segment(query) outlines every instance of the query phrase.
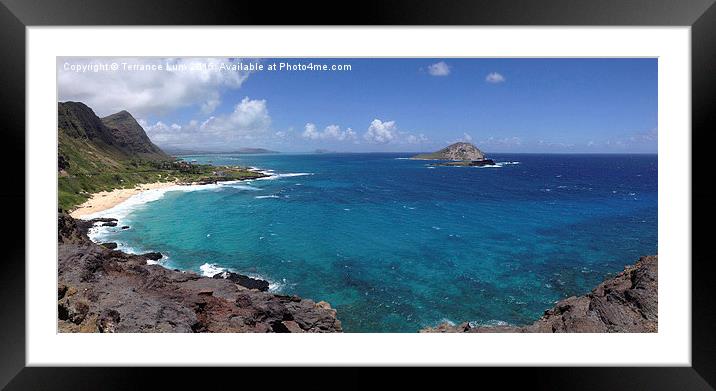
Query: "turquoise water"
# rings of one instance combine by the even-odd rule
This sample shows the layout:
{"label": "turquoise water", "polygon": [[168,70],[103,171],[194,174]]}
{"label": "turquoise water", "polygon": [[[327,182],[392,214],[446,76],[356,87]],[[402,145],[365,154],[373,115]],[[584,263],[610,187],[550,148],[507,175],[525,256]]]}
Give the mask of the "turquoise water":
{"label": "turquoise water", "polygon": [[162,196],[146,194],[113,212],[131,229],[111,228],[95,235],[136,251],[158,250],[168,256],[164,266],[211,274],[223,268],[269,280],[276,291],[332,303],[347,332],[410,332],[445,321],[471,321],[481,324],[529,324],[561,298],[588,292],[606,277],[620,271],[642,255],[657,253],[657,155],[490,155],[503,166],[488,168],[458,167],[427,167],[427,162],[403,159],[411,154],[353,154],[279,155],[225,155],[185,156],[200,162],[252,166],[278,174],[270,179],[166,192]]}

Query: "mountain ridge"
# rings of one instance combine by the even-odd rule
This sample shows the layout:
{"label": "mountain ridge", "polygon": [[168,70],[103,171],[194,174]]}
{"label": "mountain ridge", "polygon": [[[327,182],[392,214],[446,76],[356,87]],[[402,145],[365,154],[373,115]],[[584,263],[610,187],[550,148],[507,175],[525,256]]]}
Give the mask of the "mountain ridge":
{"label": "mountain ridge", "polygon": [[114,139],[120,148],[124,149],[129,153],[150,159],[157,159],[161,160],[171,158],[165,152],[151,141],[142,127],[130,113],[125,110],[120,111],[120,112],[101,118],[102,123],[109,128]]}

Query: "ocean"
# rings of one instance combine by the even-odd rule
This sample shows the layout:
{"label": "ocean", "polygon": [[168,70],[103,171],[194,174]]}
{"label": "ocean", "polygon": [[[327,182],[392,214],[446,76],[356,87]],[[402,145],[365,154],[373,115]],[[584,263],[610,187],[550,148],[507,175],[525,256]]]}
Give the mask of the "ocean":
{"label": "ocean", "polygon": [[161,265],[208,275],[228,270],[268,280],[274,292],[329,302],[335,308],[346,332],[411,332],[446,321],[456,323],[467,321],[483,325],[524,325],[535,321],[559,299],[588,292],[605,279],[645,255],[657,253],[657,155],[491,154],[495,167],[430,167],[429,162],[405,159],[413,154],[349,154],[185,155],[184,159],[201,163],[252,166],[271,174],[267,179],[211,185],[178,187],[141,193],[101,215],[120,218],[119,226],[92,229],[92,240],[117,242],[124,251],[135,252],[160,251],[166,256]]}

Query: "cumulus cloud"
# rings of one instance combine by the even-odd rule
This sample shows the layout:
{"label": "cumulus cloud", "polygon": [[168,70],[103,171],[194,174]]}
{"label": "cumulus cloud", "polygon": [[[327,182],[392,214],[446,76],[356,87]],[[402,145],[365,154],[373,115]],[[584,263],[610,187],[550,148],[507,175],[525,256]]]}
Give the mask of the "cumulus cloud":
{"label": "cumulus cloud", "polygon": [[486,82],[494,84],[501,83],[506,81],[505,77],[499,73],[495,72],[492,72],[487,75],[485,79]]}
{"label": "cumulus cloud", "polygon": [[429,141],[428,137],[421,133],[417,135],[406,131],[399,131],[396,121],[383,121],[379,119],[374,119],[370,124],[363,136],[363,138],[366,142],[374,144],[414,144],[423,143]]}
{"label": "cumulus cloud", "polygon": [[308,139],[316,140],[320,138],[320,134],[317,129],[316,125],[312,123],[308,123],[305,125],[305,129],[303,133],[302,132],[302,137]]}
{"label": "cumulus cloud", "polygon": [[378,119],[374,119],[371,123],[368,129],[363,136],[366,141],[384,144],[396,140],[398,137],[396,121],[388,121],[384,122]]}
{"label": "cumulus cloud", "polygon": [[212,116],[201,124],[201,130],[216,133],[227,133],[240,136],[246,136],[264,132],[270,128],[271,120],[267,109],[266,100],[252,100],[245,96],[234,108],[234,111],[228,115],[220,116]]}
{"label": "cumulus cloud", "polygon": [[164,145],[170,145],[170,146],[195,143],[196,134],[195,133],[198,128],[198,122],[193,120],[183,126],[175,123],[167,124],[161,121],[158,121],[152,124],[143,119],[138,119],[138,123],[142,126],[150,139],[155,143],[161,146]]}
{"label": "cumulus cloud", "polygon": [[[208,115],[214,112],[221,103],[221,92],[228,89],[239,89],[249,76],[248,72],[232,70],[218,70],[219,65],[238,62],[238,59],[221,58],[192,59],[152,58],[66,58],[58,60],[58,94],[61,101],[81,101],[91,107],[98,115],[103,116],[126,109],[136,116],[142,117],[162,115],[177,109],[195,106],[201,113]],[[115,63],[120,67],[117,71],[108,70],[93,72],[75,72],[66,68],[66,64],[97,66]],[[166,69],[149,71],[137,70],[129,71],[122,68],[122,63],[136,65],[161,65]],[[201,63],[206,66],[196,66]]]}
{"label": "cumulus cloud", "polygon": [[439,62],[428,66],[428,73],[433,76],[446,76],[450,74],[450,68],[448,64],[443,61]]}
{"label": "cumulus cloud", "polygon": [[233,112],[223,115],[211,116],[202,121],[194,119],[182,125],[174,123],[168,124],[161,121],[151,124],[142,119],[137,120],[153,141],[159,145],[192,147],[198,145],[205,145],[213,143],[219,146],[229,146],[233,143],[249,140],[255,140],[266,136],[270,136],[271,120],[265,100],[255,100],[245,97],[235,106]]}
{"label": "cumulus cloud", "polygon": [[351,128],[347,128],[344,132],[338,125],[330,125],[325,127],[323,131],[318,130],[315,124],[311,123],[307,123],[301,136],[305,139],[314,140],[333,140],[342,141],[346,140],[351,141],[357,138],[356,134]]}

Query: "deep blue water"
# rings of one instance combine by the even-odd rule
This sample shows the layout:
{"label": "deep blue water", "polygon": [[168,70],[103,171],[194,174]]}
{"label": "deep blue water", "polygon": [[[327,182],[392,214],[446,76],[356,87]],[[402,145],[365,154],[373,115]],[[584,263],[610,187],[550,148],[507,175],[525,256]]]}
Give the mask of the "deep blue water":
{"label": "deep blue water", "polygon": [[157,200],[133,208],[121,219],[132,228],[100,234],[137,251],[158,250],[169,256],[165,266],[200,272],[210,265],[268,279],[277,291],[332,303],[347,332],[413,332],[446,320],[494,324],[504,322],[517,325],[531,323],[558,300],[571,295],[583,294],[642,255],[657,253],[657,155],[491,155],[498,162],[520,162],[496,168],[446,167],[427,168],[427,162],[399,159],[411,154],[349,154],[279,155],[213,155],[184,157],[214,164],[245,165],[274,170],[275,174],[307,174],[212,187],[197,191],[169,191]]}

